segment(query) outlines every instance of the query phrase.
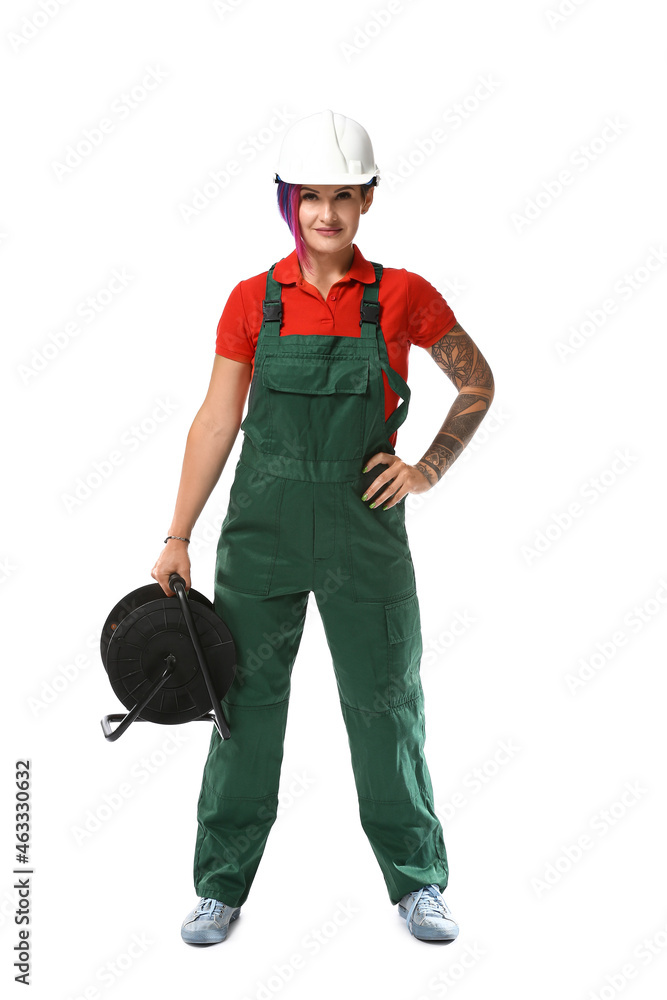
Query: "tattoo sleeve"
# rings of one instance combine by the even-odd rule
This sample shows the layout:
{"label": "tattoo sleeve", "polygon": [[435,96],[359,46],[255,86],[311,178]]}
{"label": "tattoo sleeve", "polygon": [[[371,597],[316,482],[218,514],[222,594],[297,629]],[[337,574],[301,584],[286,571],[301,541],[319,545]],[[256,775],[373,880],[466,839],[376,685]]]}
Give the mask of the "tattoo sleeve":
{"label": "tattoo sleeve", "polygon": [[450,331],[427,349],[435,361],[458,389],[458,394],[451,407],[440,430],[420,461],[415,464],[433,486],[437,483],[470,441],[490,406],[494,395],[494,380],[489,366],[481,353],[467,333],[457,323]]}

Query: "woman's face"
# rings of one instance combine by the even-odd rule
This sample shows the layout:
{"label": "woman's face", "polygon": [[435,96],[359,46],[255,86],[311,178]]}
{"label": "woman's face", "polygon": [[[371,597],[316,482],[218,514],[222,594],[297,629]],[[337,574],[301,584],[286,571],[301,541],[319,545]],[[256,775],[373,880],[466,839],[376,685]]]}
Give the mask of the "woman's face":
{"label": "woman's face", "polygon": [[364,203],[360,185],[301,185],[299,212],[299,223],[304,240],[309,249],[318,253],[338,252],[351,244],[356,234],[361,214],[367,211],[373,199],[374,188],[370,187],[366,194]]}

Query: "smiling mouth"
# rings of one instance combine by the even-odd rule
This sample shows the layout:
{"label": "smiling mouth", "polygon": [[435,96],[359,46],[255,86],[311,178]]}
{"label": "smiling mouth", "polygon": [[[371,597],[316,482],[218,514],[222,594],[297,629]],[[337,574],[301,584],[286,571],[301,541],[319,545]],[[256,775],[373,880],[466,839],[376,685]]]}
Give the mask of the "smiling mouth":
{"label": "smiling mouth", "polygon": [[340,228],[319,228],[315,231],[322,232],[338,232],[342,231],[342,227]]}

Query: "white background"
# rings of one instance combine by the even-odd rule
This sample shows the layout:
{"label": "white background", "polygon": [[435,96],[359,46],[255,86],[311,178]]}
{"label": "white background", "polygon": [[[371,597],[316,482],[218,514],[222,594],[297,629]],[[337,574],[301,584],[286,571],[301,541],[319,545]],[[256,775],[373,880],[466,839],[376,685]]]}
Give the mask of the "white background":
{"label": "white background", "polygon": [[[9,1],[3,4],[1,273],[4,345],[2,566],[4,706],[0,844],[0,928],[3,982],[14,978],[14,761],[32,760],[32,997],[47,998],[209,995],[234,998],[363,996],[487,998],[501,991],[518,998],[654,998],[667,980],[663,672],[667,563],[664,526],[663,320],[667,238],[664,195],[664,45],[654,3],[587,0],[309,4],[260,0],[213,3]],[[233,285],[291,252],[291,237],[277,210],[272,177],[280,141],[277,112],[292,120],[327,107],[360,121],[370,132],[383,178],[355,240],[367,258],[421,273],[441,291],[488,360],[497,382],[494,406],[464,455],[434,490],[406,502],[422,614],[428,757],[450,862],[447,900],[462,930],[450,947],[417,942],[398,918],[362,829],[328,647],[313,598],[294,674],[278,815],[247,903],[224,944],[199,950],[180,941],[180,923],[196,901],[192,884],[197,798],[211,727],[135,725],[116,744],[104,741],[99,719],[120,708],[99,659],[100,628],[115,602],[149,578],[172,516],[187,430],[208,386],[217,322]],[[433,440],[456,393],[424,350],[410,355],[411,411],[396,443],[399,456],[416,463]],[[193,585],[212,598],[215,545],[242,436],[193,533]],[[106,117],[113,129],[59,177],[58,164]],[[233,159],[242,165],[226,186],[213,187],[188,222],[182,209]],[[70,497],[116,450],[123,460],[72,506]],[[105,301],[114,270],[128,275],[126,288]],[[79,307],[91,295],[99,310],[88,323]],[[264,144],[252,159],[243,153],[254,135]],[[150,416],[166,400],[171,413],[157,424]]]}

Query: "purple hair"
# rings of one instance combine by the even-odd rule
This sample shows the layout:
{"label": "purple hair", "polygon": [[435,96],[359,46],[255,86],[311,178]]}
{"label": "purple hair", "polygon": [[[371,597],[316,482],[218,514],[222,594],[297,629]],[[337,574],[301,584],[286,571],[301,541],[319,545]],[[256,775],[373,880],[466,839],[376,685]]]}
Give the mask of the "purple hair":
{"label": "purple hair", "polygon": [[[303,272],[305,263],[306,269],[311,269],[311,258],[306,244],[303,238],[298,221],[298,217],[300,200],[301,184],[292,184],[285,182],[278,178],[277,187],[277,198],[279,210],[294,237],[298,262]],[[367,189],[375,184],[376,179],[372,178],[368,183],[361,186],[364,197]]]}
{"label": "purple hair", "polygon": [[298,216],[300,200],[301,184],[290,184],[279,179],[277,186],[277,200],[280,213],[287,224],[295,240],[297,257],[300,266],[303,272],[304,264],[310,270],[311,258],[301,232],[298,220]]}

